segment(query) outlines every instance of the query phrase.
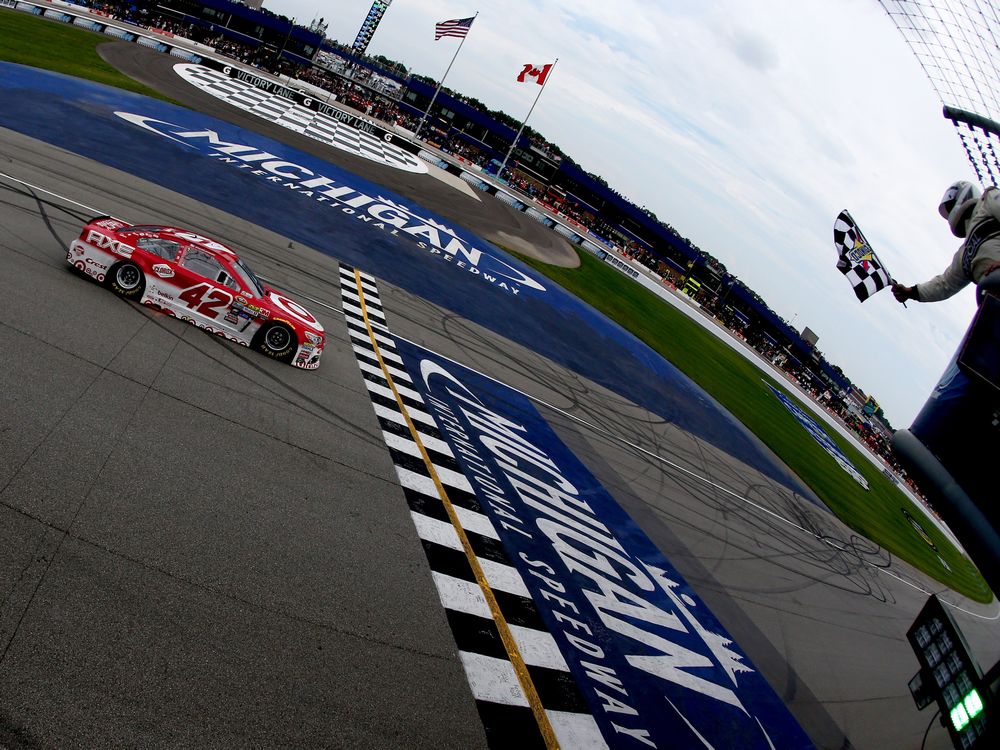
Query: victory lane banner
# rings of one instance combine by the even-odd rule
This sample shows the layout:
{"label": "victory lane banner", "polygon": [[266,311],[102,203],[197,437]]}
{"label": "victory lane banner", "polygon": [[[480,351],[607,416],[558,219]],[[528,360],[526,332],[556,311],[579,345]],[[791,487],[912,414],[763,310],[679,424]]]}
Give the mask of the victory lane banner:
{"label": "victory lane banner", "polygon": [[263,75],[245,69],[228,61],[224,61],[205,56],[200,61],[201,65],[221,73],[235,80],[243,82],[270,94],[276,95],[323,115],[330,117],[352,128],[379,138],[400,149],[416,155],[421,150],[420,146],[376,124],[372,121],[328,104],[321,100],[321,97],[277,82]]}
{"label": "victory lane banner", "polygon": [[412,379],[408,386],[419,393],[498,536],[567,666],[608,747],[621,748],[804,748],[813,746],[787,709],[701,600],[641,530],[558,437],[524,395],[420,347],[397,339],[396,350]]}

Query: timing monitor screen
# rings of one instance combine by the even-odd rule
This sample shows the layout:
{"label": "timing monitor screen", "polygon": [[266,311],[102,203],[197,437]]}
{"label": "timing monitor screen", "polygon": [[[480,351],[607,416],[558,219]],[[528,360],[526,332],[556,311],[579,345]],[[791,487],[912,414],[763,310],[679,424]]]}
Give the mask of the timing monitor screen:
{"label": "timing monitor screen", "polygon": [[997,395],[1000,395],[1000,327],[1000,297],[993,294],[986,294],[967,335],[958,359],[959,366],[971,377],[992,387]]}

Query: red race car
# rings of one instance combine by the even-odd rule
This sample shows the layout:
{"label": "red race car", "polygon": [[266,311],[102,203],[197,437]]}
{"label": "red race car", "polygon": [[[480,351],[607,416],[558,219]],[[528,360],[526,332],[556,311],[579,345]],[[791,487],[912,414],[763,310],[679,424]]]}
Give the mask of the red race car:
{"label": "red race car", "polygon": [[190,231],[166,226],[130,225],[109,215],[91,219],[70,246],[66,259],[73,267],[108,286],[122,297],[154,307],[213,333],[300,368],[317,369],[325,343],[324,331],[320,323],[300,305],[262,283],[230,247]]}

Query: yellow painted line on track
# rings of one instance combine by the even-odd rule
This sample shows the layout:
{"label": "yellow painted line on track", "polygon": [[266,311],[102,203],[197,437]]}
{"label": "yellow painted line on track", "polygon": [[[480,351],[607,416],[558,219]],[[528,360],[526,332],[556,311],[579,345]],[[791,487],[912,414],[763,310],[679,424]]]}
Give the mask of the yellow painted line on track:
{"label": "yellow painted line on track", "polygon": [[459,521],[455,509],[399,394],[391,375],[383,360],[379,346],[369,320],[360,273],[355,269],[354,275],[363,318],[376,356],[385,378],[424,461],[458,537],[478,583],[487,602],[510,660],[538,725],[546,746],[550,750],[558,750],[559,744],[552,727],[509,626],[504,617],[465,531]]}

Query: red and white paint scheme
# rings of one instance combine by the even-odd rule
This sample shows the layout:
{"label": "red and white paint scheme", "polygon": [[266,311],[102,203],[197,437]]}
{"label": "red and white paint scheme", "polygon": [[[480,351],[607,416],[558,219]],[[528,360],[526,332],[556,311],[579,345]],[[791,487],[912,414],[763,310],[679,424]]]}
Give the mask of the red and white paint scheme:
{"label": "red and white paint scheme", "polygon": [[75,268],[108,286],[120,296],[151,306],[203,329],[303,369],[317,369],[325,343],[325,335],[321,323],[299,304],[261,282],[231,248],[193,232],[168,226],[132,225],[109,216],[91,219],[70,246],[66,260]]}

